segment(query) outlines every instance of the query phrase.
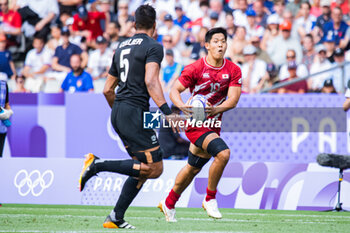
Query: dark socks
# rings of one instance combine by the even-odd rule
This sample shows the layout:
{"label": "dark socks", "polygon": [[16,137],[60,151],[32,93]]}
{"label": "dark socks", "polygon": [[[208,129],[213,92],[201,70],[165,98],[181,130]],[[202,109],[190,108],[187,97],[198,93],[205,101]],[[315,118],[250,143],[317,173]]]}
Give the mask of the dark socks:
{"label": "dark socks", "polygon": [[120,220],[124,219],[124,215],[127,209],[130,205],[133,200],[137,195],[140,190],[141,190],[142,186],[138,187],[137,186],[139,182],[140,181],[132,177],[128,177],[123,186],[121,193],[114,209],[116,220]]}
{"label": "dark socks", "polygon": [[141,164],[140,161],[130,159],[128,160],[108,160],[99,162],[98,159],[95,163],[95,173],[101,172],[105,171],[118,173],[126,175],[135,177],[139,177],[140,173],[140,168]]}

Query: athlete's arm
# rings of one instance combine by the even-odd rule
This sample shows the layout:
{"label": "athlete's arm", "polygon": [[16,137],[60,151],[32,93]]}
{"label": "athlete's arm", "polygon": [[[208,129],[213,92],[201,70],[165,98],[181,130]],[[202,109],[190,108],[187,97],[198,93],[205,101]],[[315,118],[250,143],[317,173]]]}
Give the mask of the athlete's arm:
{"label": "athlete's arm", "polygon": [[108,74],[107,79],[105,83],[105,84],[104,88],[103,93],[110,107],[112,108],[115,97],[115,88],[117,87],[118,83],[118,79],[110,74]]}
{"label": "athlete's arm", "polygon": [[169,95],[171,100],[175,106],[179,108],[182,112],[186,114],[190,114],[192,111],[190,110],[191,106],[185,104],[182,99],[180,94],[187,89],[184,87],[182,83],[178,80],[177,79],[172,87]]}
{"label": "athlete's arm", "polygon": [[158,107],[160,107],[164,104],[166,103],[163,93],[162,87],[159,80],[159,74],[160,68],[158,63],[154,62],[150,62],[146,64],[145,81],[146,86],[149,93],[151,97],[154,101]]}
{"label": "athlete's arm", "polygon": [[239,100],[241,93],[241,87],[239,86],[230,86],[228,90],[227,99],[221,104],[216,107],[213,107],[210,103],[206,103],[208,104],[208,107],[206,108],[209,115],[210,116],[214,116],[218,114],[229,110],[236,107],[237,104]]}

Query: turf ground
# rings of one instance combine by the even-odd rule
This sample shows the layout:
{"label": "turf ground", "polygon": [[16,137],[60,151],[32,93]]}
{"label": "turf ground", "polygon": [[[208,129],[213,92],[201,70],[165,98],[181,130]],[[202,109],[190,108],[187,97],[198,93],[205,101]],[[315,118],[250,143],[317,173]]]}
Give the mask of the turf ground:
{"label": "turf ground", "polygon": [[167,223],[158,208],[131,207],[127,212],[125,219],[130,223],[136,226],[137,230],[103,229],[102,224],[112,207],[98,206],[44,205],[26,205],[4,204],[0,209],[0,232],[114,232],[118,231],[145,232],[303,232],[313,232],[317,233],[322,232],[350,232],[350,213],[340,212],[285,211],[275,210],[253,210],[231,209],[221,209],[224,218],[220,220],[215,220],[208,218],[204,210],[197,208],[177,208],[177,223]]}

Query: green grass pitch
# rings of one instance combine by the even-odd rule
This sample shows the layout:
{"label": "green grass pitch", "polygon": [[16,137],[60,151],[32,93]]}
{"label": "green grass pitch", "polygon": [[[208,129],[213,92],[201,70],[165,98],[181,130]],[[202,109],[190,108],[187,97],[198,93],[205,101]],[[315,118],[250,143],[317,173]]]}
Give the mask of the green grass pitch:
{"label": "green grass pitch", "polygon": [[134,207],[129,208],[126,214],[125,219],[137,228],[136,230],[104,229],[102,224],[112,207],[100,206],[49,205],[32,205],[4,204],[0,209],[0,232],[111,232],[124,231],[139,232],[260,232],[313,232],[317,233],[322,232],[350,232],[350,213],[342,212],[323,212],[301,211],[261,210],[225,209],[220,209],[223,215],[223,219],[217,220],[212,219],[207,216],[203,209],[197,208],[177,208],[177,223],[166,223],[163,214],[156,208]]}

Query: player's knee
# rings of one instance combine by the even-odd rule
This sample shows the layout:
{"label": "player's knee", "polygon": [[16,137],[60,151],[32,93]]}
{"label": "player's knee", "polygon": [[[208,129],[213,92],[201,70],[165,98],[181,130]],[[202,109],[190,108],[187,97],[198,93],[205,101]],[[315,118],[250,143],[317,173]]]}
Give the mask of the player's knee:
{"label": "player's knee", "polygon": [[154,179],[160,177],[163,171],[163,164],[162,162],[158,162],[150,165],[151,170],[149,175],[148,178]]}
{"label": "player's knee", "polygon": [[225,164],[227,164],[228,160],[229,162],[230,156],[230,149],[226,149],[218,153],[216,157],[214,158]]}
{"label": "player's knee", "polygon": [[189,151],[188,154],[188,162],[190,169],[191,170],[196,171],[198,170],[197,174],[201,169],[209,160],[210,159],[203,158],[198,156],[194,154]]}
{"label": "player's knee", "polygon": [[196,176],[201,170],[201,168],[195,167],[189,164],[187,164],[187,168],[191,175]]}

